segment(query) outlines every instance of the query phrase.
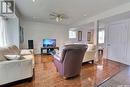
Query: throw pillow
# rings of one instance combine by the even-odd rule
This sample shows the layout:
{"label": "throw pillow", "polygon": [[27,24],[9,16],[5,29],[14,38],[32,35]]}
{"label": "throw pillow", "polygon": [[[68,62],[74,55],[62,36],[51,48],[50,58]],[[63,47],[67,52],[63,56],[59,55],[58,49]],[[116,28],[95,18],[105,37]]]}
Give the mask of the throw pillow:
{"label": "throw pillow", "polygon": [[4,56],[4,51],[5,49],[4,48],[0,48],[0,61],[6,61],[6,58]]}
{"label": "throw pillow", "polygon": [[18,60],[22,57],[19,55],[4,55],[6,59],[11,60]]}
{"label": "throw pillow", "polygon": [[6,59],[0,52],[0,61],[6,61]]}
{"label": "throw pillow", "polygon": [[23,55],[29,55],[33,53],[31,52],[33,51],[24,49],[22,50],[21,50],[20,54]]}

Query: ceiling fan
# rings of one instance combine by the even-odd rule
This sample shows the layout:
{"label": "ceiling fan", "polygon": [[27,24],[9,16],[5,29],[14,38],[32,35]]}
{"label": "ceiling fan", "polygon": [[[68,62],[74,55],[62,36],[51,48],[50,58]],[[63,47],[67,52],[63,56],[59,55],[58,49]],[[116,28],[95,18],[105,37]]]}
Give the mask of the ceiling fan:
{"label": "ceiling fan", "polygon": [[50,15],[50,19],[54,20],[53,19],[57,21],[55,22],[60,22],[64,19],[68,19],[68,18],[65,14],[61,14],[53,12],[50,14],[48,15]]}

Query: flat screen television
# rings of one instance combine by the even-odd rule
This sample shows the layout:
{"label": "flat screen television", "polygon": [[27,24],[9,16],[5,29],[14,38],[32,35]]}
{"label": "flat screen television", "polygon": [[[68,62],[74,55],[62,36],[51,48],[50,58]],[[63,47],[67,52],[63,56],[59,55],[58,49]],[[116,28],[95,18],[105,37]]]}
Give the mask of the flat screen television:
{"label": "flat screen television", "polygon": [[43,39],[43,47],[56,47],[56,39]]}

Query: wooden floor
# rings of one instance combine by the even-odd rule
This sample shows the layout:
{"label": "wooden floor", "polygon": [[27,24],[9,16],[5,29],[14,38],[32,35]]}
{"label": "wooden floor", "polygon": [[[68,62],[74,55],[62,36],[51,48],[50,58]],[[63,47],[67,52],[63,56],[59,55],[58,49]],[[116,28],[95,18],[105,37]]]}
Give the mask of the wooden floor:
{"label": "wooden floor", "polygon": [[35,73],[34,80],[30,82],[28,82],[22,83],[11,87],[95,87],[102,83],[104,81],[113,76],[122,70],[126,67],[127,67],[126,65],[119,63],[104,59],[103,59],[100,57],[99,56],[100,60],[99,62],[95,64],[87,63],[83,64],[81,71],[81,72],[80,76],[66,80],[63,79],[56,70],[54,65],[52,61],[54,61],[53,60],[52,56],[46,56],[36,55],[35,58],[36,62]]}

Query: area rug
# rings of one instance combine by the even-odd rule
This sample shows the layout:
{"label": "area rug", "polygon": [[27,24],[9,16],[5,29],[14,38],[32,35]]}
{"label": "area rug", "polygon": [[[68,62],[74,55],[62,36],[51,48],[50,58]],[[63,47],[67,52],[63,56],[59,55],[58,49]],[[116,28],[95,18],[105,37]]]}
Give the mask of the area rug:
{"label": "area rug", "polygon": [[120,72],[116,75],[103,83],[98,86],[99,87],[130,87],[130,67],[127,67],[127,68]]}

